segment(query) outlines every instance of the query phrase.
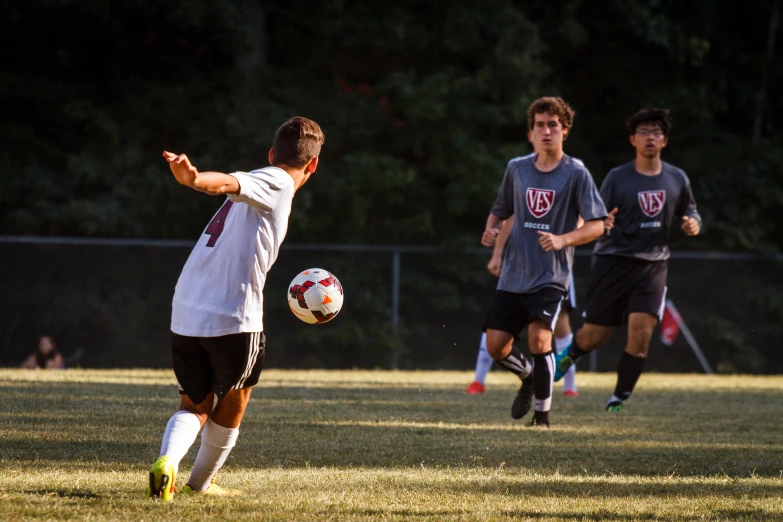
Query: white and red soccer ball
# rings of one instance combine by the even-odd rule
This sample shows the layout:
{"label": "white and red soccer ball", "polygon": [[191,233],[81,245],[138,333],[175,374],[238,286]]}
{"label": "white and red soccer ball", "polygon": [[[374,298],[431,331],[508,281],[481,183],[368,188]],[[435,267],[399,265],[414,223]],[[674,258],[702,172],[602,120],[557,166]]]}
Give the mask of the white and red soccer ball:
{"label": "white and red soccer ball", "polygon": [[334,275],[323,269],[313,268],[304,271],[297,275],[289,285],[288,294],[289,307],[296,317],[309,324],[321,324],[329,321],[337,315],[342,307],[344,298],[342,285]]}

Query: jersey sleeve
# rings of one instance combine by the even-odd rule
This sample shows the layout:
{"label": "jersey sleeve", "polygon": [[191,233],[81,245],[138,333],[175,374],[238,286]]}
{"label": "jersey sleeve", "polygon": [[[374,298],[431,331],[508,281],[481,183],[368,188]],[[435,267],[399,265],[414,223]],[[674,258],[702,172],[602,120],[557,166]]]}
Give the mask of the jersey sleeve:
{"label": "jersey sleeve", "polygon": [[611,170],[604,179],[601,185],[600,190],[600,195],[604,203],[607,210],[608,211],[618,206],[617,202],[615,201],[614,186],[613,180],[615,179]]}
{"label": "jersey sleeve", "polygon": [[684,178],[684,186],[680,194],[676,212],[677,217],[680,219],[685,216],[695,219],[699,224],[700,229],[702,225],[702,219],[697,209],[697,206],[692,191],[690,182],[687,176],[683,172]]}
{"label": "jersey sleeve", "polygon": [[598,219],[605,219],[607,216],[607,212],[602,195],[598,190],[590,173],[585,169],[577,179],[578,186],[576,191],[579,213],[586,222]]}
{"label": "jersey sleeve", "polygon": [[491,213],[502,220],[506,220],[514,214],[514,203],[513,199],[514,195],[514,188],[512,171],[509,165],[506,170],[503,180],[500,187],[496,201],[491,210]]}
{"label": "jersey sleeve", "polygon": [[285,183],[288,181],[263,170],[249,172],[236,172],[229,174],[236,178],[240,186],[239,194],[231,194],[227,197],[233,202],[244,203],[256,208],[266,210],[274,210],[280,202],[290,195],[291,188],[290,183]]}

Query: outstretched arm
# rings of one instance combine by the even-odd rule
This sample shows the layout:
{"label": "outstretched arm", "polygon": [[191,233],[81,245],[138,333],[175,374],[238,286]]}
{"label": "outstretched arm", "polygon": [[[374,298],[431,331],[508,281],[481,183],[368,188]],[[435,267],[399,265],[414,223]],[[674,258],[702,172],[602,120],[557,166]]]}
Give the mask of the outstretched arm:
{"label": "outstretched arm", "polygon": [[169,164],[170,168],[176,179],[179,183],[198,191],[213,195],[235,194],[239,193],[240,188],[239,183],[235,177],[223,173],[215,172],[204,172],[200,173],[191,163],[185,154],[179,155],[164,151],[163,156]]}

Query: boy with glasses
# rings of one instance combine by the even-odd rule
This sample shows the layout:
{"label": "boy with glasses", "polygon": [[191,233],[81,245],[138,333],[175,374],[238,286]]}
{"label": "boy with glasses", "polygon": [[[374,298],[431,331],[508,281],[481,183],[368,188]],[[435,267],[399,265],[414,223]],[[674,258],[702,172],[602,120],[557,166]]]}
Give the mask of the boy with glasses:
{"label": "boy with glasses", "polygon": [[663,312],[666,294],[667,260],[670,254],[668,246],[672,225],[677,221],[685,235],[694,236],[700,232],[702,222],[696,206],[688,177],[682,170],[661,160],[661,151],[667,144],[671,126],[668,111],[661,109],[644,109],[631,116],[627,123],[631,144],[636,150],[635,160],[610,170],[601,187],[601,195],[608,209],[612,209],[604,223],[605,232],[594,248],[594,260],[584,314],[584,324],[576,333],[570,347],[556,357],[555,381],[559,380],[577,359],[606,343],[613,327],[628,323],[627,345],[618,365],[616,388],[606,407],[606,411],[622,411],[624,403],[630,396],[643,369],[653,331]]}

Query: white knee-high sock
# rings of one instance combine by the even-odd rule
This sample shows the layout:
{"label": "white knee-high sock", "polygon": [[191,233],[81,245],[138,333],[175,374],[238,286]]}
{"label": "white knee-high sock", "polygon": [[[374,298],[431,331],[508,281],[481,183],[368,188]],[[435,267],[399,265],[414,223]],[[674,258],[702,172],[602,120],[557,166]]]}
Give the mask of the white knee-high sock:
{"label": "white knee-high sock", "polygon": [[163,438],[160,452],[160,456],[166,456],[170,458],[177,468],[179,463],[186,454],[196,438],[201,428],[201,424],[199,418],[193,413],[186,411],[177,411],[169,420],[166,427]]}
{"label": "white knee-high sock", "polygon": [[483,332],[480,339],[478,354],[476,363],[474,380],[484,385],[488,372],[490,371],[493,361],[487,350],[486,341],[486,333]]}
{"label": "white knee-high sock", "polygon": [[[568,390],[577,391],[575,380],[576,370],[576,365],[574,364],[569,369],[564,376],[564,390]],[[561,350],[567,349],[573,341],[573,333],[571,333],[555,340],[555,346],[558,354],[563,351]]]}
{"label": "white knee-high sock", "polygon": [[229,428],[223,427],[209,420],[202,431],[200,448],[189,479],[187,483],[195,491],[206,491],[209,487],[213,478],[224,463],[231,450],[235,446],[240,428]]}

